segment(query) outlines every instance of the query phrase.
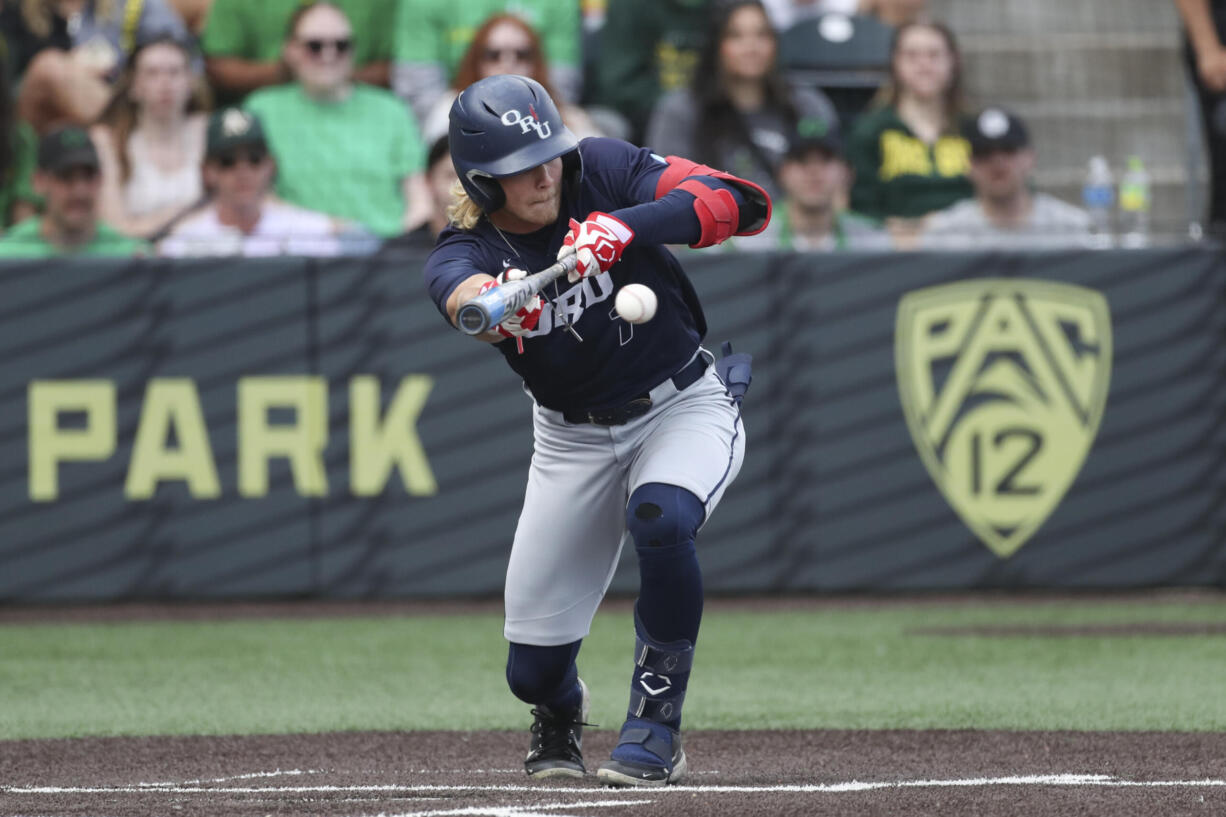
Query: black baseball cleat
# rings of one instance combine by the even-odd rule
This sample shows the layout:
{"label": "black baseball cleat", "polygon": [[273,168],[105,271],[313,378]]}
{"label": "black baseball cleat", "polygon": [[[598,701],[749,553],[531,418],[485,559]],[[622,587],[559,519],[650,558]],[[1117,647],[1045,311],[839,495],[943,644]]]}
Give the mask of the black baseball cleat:
{"label": "black baseball cleat", "polygon": [[680,733],[658,724],[633,719],[623,726],[618,746],[614,749],[612,759],[602,764],[598,770],[597,777],[602,784],[613,787],[659,787],[678,782],[685,775],[688,766]]}
{"label": "black baseball cleat", "polygon": [[586,772],[581,750],[582,734],[590,706],[589,694],[586,685],[579,679],[582,701],[579,712],[565,713],[555,713],[542,705],[531,710],[535,718],[531,731],[530,750],[525,760],[525,770],[530,777],[542,779],[567,777],[582,778]]}

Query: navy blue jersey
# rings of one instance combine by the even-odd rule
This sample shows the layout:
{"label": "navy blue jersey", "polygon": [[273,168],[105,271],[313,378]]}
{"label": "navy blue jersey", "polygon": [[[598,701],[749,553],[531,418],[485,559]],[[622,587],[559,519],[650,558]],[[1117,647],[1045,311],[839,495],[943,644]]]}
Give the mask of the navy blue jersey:
{"label": "navy blue jersey", "polygon": [[[542,406],[559,411],[602,409],[617,406],[643,394],[675,373],[691,359],[707,329],[695,292],[675,256],[662,245],[638,241],[637,235],[611,270],[571,284],[563,277],[540,293],[546,304],[537,327],[524,336],[521,355],[513,338],[496,344]],[[459,284],[478,272],[494,276],[510,266],[534,273],[552,264],[568,230],[569,217],[581,221],[594,211],[610,212],[654,201],[658,178],[667,166],[663,159],[649,151],[615,139],[592,138],[581,141],[582,179],[563,186],[560,216],[555,224],[529,234],[501,233],[485,218],[472,231],[445,228],[423,271],[430,295],[445,317],[447,299]],[[634,326],[616,316],[613,294],[627,283],[643,283],[656,293],[659,305],[654,320]],[[698,224],[689,204],[676,215]],[[567,329],[568,321],[582,341]]]}

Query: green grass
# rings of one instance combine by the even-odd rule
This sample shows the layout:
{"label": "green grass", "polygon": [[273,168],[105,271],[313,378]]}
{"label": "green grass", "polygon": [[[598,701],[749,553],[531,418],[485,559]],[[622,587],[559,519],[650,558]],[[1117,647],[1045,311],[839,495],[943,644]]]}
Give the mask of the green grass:
{"label": "green grass", "polygon": [[[919,635],[914,628],[986,625],[1226,622],[1226,598],[1220,603],[1044,603],[940,606],[924,604],[750,613],[709,605],[685,711],[687,728],[931,728],[1203,731],[1226,729],[1224,636],[994,637]],[[281,733],[377,729],[523,729],[528,723],[527,708],[505,691],[500,617],[492,615],[20,625],[0,625],[0,739],[101,735]],[[580,671],[594,693],[593,721],[610,730],[620,725],[627,697],[632,633],[629,613],[601,612],[580,657]]]}

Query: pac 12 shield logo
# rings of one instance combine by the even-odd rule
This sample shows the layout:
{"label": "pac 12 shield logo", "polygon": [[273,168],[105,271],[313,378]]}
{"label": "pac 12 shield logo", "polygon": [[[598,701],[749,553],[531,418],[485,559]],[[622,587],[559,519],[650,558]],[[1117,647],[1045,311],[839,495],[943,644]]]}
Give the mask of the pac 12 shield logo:
{"label": "pac 12 shield logo", "polygon": [[1102,294],[1076,285],[1025,279],[982,279],[931,287],[909,293],[899,302],[895,339],[896,374],[906,422],[926,468],[953,509],[991,550],[1003,559],[1012,555],[1030,538],[1059,504],[1077,475],[1094,440],[1106,404],[1112,356],[1110,313]]}

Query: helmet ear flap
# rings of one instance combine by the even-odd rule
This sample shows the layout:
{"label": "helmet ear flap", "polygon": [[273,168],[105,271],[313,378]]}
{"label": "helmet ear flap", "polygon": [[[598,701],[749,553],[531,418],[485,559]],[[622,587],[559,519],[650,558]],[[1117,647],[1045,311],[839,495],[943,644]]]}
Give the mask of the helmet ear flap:
{"label": "helmet ear flap", "polygon": [[501,208],[505,203],[505,193],[497,179],[475,172],[471,172],[465,176],[461,176],[461,180],[470,198],[485,213],[491,213]]}
{"label": "helmet ear flap", "polygon": [[474,181],[482,192],[482,193],[488,204],[482,208],[488,213],[493,212],[501,208],[505,203],[505,193],[501,185],[496,178],[479,178]]}

